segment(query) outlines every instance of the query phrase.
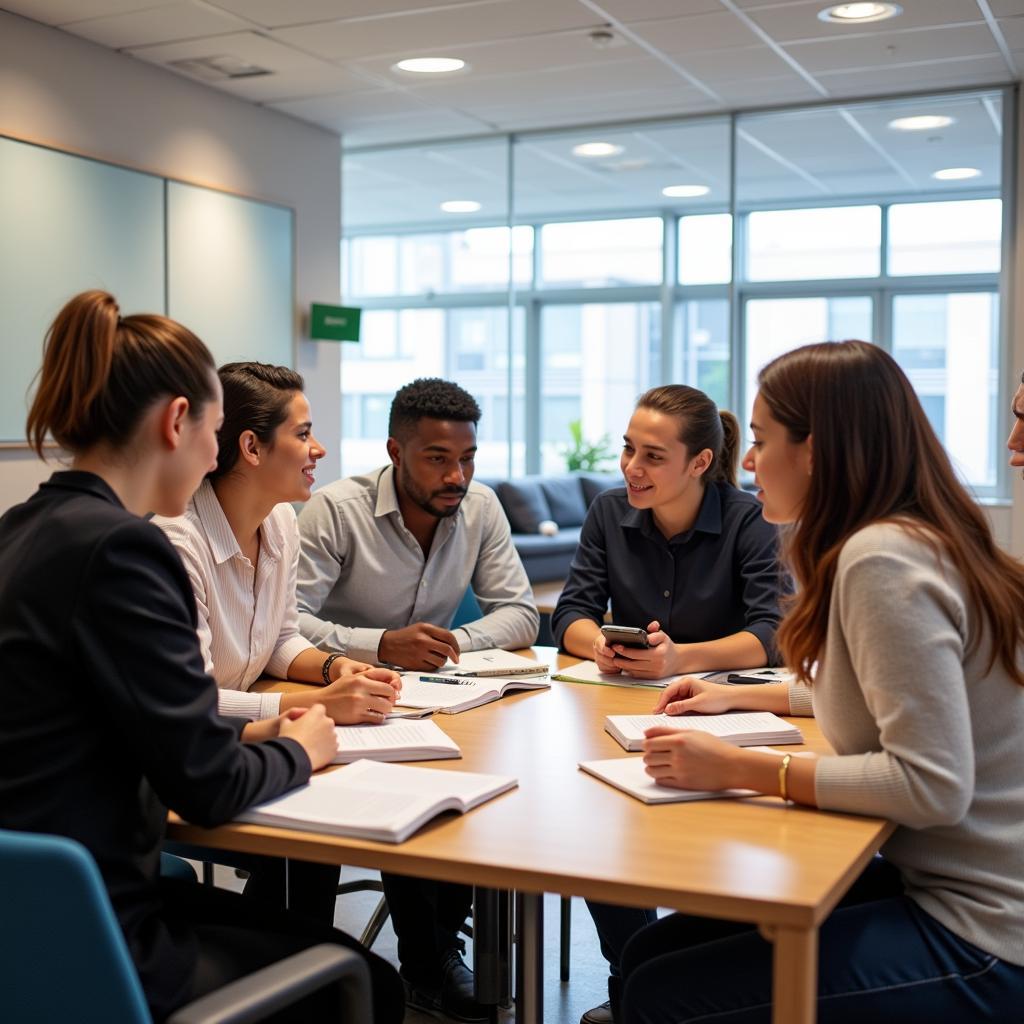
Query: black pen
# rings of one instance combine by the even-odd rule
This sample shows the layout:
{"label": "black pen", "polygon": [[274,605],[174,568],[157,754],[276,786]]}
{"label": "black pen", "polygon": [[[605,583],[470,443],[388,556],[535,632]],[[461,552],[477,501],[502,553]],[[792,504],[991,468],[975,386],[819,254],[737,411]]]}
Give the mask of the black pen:
{"label": "black pen", "polygon": [[419,675],[419,681],[442,683],[450,685],[470,685],[464,682],[462,680],[448,676]]}

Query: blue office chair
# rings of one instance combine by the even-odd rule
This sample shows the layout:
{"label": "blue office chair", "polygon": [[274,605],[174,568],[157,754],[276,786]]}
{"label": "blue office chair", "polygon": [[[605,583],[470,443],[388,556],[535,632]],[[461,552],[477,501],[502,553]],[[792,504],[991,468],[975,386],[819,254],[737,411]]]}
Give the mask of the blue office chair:
{"label": "blue office chair", "polygon": [[[4,991],[4,1024],[36,1024],[55,1021],[117,1021],[121,1024],[153,1024],[133,963],[96,865],[84,847],[68,838],[0,830],[0,990]],[[230,984],[177,1010],[167,1024],[238,1024],[259,1021],[325,985],[339,981],[341,1019],[354,1024],[372,1019],[368,969],[362,958],[343,946],[318,945]]]}

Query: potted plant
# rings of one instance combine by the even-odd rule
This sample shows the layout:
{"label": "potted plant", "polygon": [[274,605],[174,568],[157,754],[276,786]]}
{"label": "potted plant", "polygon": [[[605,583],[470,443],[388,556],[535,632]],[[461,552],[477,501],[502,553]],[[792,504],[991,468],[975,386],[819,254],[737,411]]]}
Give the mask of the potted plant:
{"label": "potted plant", "polygon": [[606,433],[595,442],[584,441],[581,419],[570,421],[569,428],[572,444],[561,446],[561,453],[566,461],[566,466],[569,472],[584,471],[599,471],[615,458],[615,452],[610,446],[610,436]]}

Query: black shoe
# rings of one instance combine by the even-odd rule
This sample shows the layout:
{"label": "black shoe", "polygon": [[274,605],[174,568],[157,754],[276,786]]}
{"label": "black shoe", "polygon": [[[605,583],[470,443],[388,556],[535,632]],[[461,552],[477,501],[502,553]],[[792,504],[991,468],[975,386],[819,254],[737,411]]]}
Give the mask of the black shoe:
{"label": "black shoe", "polygon": [[611,1008],[610,1000],[598,1005],[585,1012],[581,1017],[580,1024],[614,1024],[614,1019]]}
{"label": "black shoe", "polygon": [[474,1024],[490,1020],[489,1007],[476,1002],[473,973],[466,965],[457,950],[452,950],[446,955],[442,965],[442,978],[439,985],[425,985],[413,982],[402,974],[407,1006],[430,1013],[442,1015],[456,1021]]}

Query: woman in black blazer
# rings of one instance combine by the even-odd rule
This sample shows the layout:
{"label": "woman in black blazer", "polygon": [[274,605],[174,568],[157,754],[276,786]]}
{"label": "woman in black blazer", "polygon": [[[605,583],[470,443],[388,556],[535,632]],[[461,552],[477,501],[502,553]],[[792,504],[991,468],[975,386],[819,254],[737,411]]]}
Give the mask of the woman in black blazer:
{"label": "woman in black blazer", "polygon": [[[218,717],[216,682],[205,673],[196,635],[196,609],[189,581],[178,555],[159,529],[141,517],[150,512],[177,516],[216,458],[222,393],[210,353],[193,333],[165,317],[142,315],[121,318],[112,295],[94,290],[73,298],[58,315],[47,338],[39,384],[28,419],[28,436],[40,455],[47,434],[72,453],[71,470],[54,473],[35,495],[0,518],[0,827],[66,835],[83,843],[96,858],[155,1018],[235,978],[319,942],[332,941],[361,950],[369,962],[378,1022],[399,1022],[403,1013],[401,986],[393,969],[342,933],[220,890],[159,878],[159,854],[168,806],[195,823],[211,826],[303,782],[334,755],[333,727],[322,706],[257,723]],[[309,999],[296,1010],[296,1019],[318,1020],[329,997],[319,1006]]]}

